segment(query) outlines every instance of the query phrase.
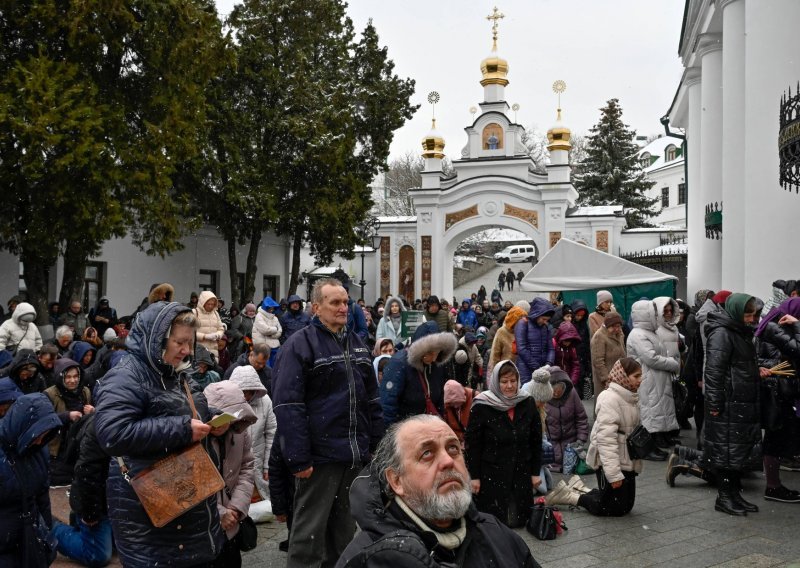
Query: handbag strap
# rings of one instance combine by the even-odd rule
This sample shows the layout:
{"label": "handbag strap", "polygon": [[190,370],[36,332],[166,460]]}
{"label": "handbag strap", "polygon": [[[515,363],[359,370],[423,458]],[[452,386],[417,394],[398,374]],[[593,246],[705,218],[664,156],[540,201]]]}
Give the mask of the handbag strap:
{"label": "handbag strap", "polygon": [[[192,411],[192,419],[199,419],[195,404],[190,392],[188,385],[188,381],[185,380],[185,378],[179,377],[179,381],[182,383],[183,389],[187,396],[190,407]],[[122,456],[117,456],[116,459],[123,477],[130,485],[131,481],[129,474],[129,469],[124,462]]]}

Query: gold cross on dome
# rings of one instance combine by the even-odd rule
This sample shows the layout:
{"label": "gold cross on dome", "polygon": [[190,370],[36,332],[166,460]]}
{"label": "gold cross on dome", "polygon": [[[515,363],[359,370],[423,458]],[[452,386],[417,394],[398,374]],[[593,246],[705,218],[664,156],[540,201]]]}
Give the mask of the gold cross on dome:
{"label": "gold cross on dome", "polygon": [[498,21],[506,16],[497,9],[496,5],[493,9],[493,13],[487,16],[486,15],[486,19],[492,21],[492,27],[493,41],[496,48],[496,44],[498,32]]}

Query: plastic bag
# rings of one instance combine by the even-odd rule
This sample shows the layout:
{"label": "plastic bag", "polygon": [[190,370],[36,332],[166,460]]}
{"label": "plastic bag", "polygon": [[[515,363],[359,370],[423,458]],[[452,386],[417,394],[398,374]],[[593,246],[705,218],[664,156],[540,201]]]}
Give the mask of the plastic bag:
{"label": "plastic bag", "polygon": [[567,445],[564,449],[563,456],[562,474],[566,475],[571,475],[576,468],[579,457],[577,452],[571,445]]}
{"label": "plastic bag", "polygon": [[249,515],[255,523],[260,523],[274,520],[274,514],[273,514],[270,500],[266,499],[255,503],[251,503],[249,510]]}

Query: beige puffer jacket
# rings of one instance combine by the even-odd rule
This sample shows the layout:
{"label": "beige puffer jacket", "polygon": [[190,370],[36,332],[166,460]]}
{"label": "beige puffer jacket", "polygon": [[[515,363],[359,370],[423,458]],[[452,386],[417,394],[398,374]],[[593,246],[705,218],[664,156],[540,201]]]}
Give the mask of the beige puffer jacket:
{"label": "beige puffer jacket", "polygon": [[225,326],[222,321],[216,308],[210,312],[206,311],[204,307],[206,302],[210,299],[216,299],[215,293],[208,291],[202,291],[199,296],[197,306],[193,311],[198,319],[200,326],[196,333],[197,341],[217,357],[218,357],[217,339],[225,333]]}
{"label": "beige puffer jacket", "polygon": [[[238,511],[240,521],[248,514],[254,487],[254,459],[251,449],[251,441],[248,427],[256,421],[256,416],[247,402],[241,389],[232,381],[221,381],[205,387],[204,393],[210,406],[232,414],[239,413],[239,419],[233,422],[227,432],[220,437],[211,436],[211,443],[218,455],[220,455],[220,446],[224,444],[224,460],[221,469],[226,488],[218,493],[217,501],[220,518],[226,513],[228,508]],[[238,522],[230,531],[226,531],[227,539],[232,539],[239,530]]]}
{"label": "beige puffer jacket", "polygon": [[600,393],[597,399],[596,418],[590,436],[590,445],[587,454],[587,465],[595,469],[602,466],[605,477],[611,483],[625,479],[621,471],[634,471],[638,473],[642,471],[642,460],[632,460],[627,452],[626,437],[639,423],[638,394],[629,391],[616,383],[610,383],[607,389]]}

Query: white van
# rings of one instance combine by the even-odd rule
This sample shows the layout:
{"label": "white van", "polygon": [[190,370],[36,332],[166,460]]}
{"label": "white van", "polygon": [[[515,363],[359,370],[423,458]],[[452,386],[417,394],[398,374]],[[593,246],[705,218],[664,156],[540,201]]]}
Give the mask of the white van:
{"label": "white van", "polygon": [[535,247],[531,245],[513,245],[506,248],[499,252],[494,254],[495,261],[499,263],[520,262],[533,262],[536,255]]}

